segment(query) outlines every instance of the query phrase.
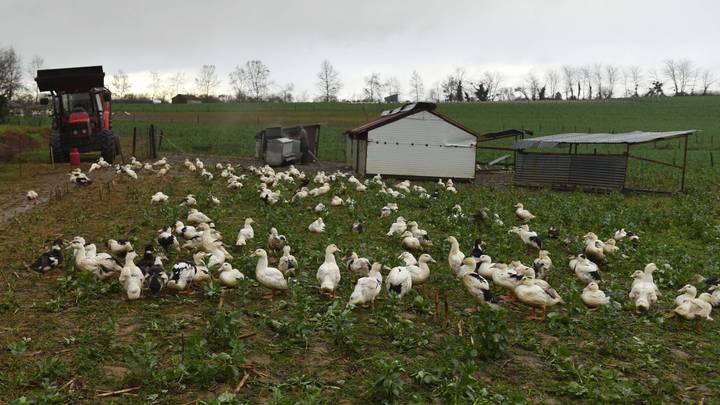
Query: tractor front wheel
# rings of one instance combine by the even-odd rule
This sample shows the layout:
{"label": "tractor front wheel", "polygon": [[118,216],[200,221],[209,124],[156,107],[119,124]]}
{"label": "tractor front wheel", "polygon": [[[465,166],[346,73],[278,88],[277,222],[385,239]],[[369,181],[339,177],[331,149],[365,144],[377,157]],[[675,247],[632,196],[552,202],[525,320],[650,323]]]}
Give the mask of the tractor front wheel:
{"label": "tractor front wheel", "polygon": [[69,161],[68,151],[63,148],[61,140],[59,133],[53,133],[50,138],[50,146],[53,162],[58,163],[64,163]]}
{"label": "tractor front wheel", "polygon": [[103,136],[101,148],[101,154],[104,160],[111,164],[113,163],[118,151],[117,147],[119,143],[116,135],[110,132],[105,132]]}

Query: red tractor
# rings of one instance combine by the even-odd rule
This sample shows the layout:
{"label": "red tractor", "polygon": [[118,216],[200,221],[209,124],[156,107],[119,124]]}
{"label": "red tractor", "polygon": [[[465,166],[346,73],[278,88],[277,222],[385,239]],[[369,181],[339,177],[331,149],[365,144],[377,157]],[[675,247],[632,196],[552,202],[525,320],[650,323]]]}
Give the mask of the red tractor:
{"label": "red tractor", "polygon": [[[111,117],[111,93],[104,85],[104,73],[101,66],[38,70],[36,80],[40,91],[50,92],[53,109],[52,133],[50,139],[51,152],[55,162],[67,162],[71,148],[76,148],[81,152],[100,151],[103,158],[109,163],[113,163],[116,155],[120,153],[120,145],[118,136],[112,132]],[[46,105],[50,101],[44,97],[40,102]]]}

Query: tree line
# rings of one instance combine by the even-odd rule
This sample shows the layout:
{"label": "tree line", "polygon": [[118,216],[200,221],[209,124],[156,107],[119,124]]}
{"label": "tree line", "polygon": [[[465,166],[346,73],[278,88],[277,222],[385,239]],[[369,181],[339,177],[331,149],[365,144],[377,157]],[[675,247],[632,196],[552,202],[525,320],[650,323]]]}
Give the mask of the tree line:
{"label": "tree line", "polygon": [[[429,100],[438,102],[575,100],[607,99],[617,97],[643,97],[709,95],[718,78],[709,69],[702,69],[687,59],[666,59],[659,68],[645,70],[636,65],[621,67],[613,64],[567,65],[539,72],[533,69],[520,79],[507,80],[501,71],[486,71],[472,76],[463,68],[458,68],[426,87],[425,81],[417,70],[412,71],[405,88],[397,76],[384,77],[379,71],[364,76],[362,89],[341,100],[339,96],[343,86],[340,74],[328,60],[322,61],[315,79],[315,90],[311,95],[307,91],[296,94],[294,83],[278,83],[272,79],[270,68],[260,60],[250,60],[238,65],[224,79],[219,75],[215,65],[209,64],[200,67],[193,78],[184,73],[164,74],[154,71],[149,73],[149,85],[144,94],[134,93],[129,75],[121,69],[111,74],[109,86],[117,99],[167,102],[176,94],[194,94],[207,102],[218,101],[267,101],[290,102],[298,100],[331,102],[338,101],[373,102],[412,100],[416,101]],[[33,80],[37,70],[44,67],[44,59],[36,54],[24,65],[20,56],[12,47],[0,48],[0,95],[8,100],[37,102],[39,94]],[[222,89],[229,89],[231,94],[219,94]]]}

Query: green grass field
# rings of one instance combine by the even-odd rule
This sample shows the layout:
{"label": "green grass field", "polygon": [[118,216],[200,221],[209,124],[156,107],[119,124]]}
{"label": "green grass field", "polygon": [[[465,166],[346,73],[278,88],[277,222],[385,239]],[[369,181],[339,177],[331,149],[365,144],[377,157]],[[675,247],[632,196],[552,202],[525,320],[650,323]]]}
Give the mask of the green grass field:
{"label": "green grass field", "polygon": [[[660,131],[682,129],[699,129],[703,131],[690,139],[689,149],[690,187],[702,187],[717,173],[720,161],[720,96],[624,99],[584,102],[444,103],[439,105],[438,110],[478,132],[483,133],[512,128],[525,128],[533,131],[535,136],[566,132],[618,132],[636,130]],[[209,153],[249,156],[254,154],[254,134],[267,126],[321,122],[327,124],[321,130],[319,157],[324,160],[345,160],[345,131],[378,116],[382,110],[393,108],[397,105],[377,104],[308,103],[245,103],[240,104],[153,105],[116,104],[114,127],[125,139],[124,145],[130,145],[128,138],[136,127],[139,134],[146,134],[148,125],[153,124],[164,133],[163,150],[169,152],[200,153],[192,146],[209,148]],[[641,188],[651,188],[655,185],[673,189],[679,182],[679,173],[666,167],[636,161],[632,161],[629,180]],[[634,154],[680,164],[682,160],[682,149],[678,140],[634,147]],[[489,162],[507,152],[478,150],[478,162]],[[624,152],[622,147],[589,147],[578,150],[585,153]],[[23,123],[38,126],[49,126],[49,120],[23,119]],[[489,143],[495,146],[509,146],[513,140],[508,139]]]}
{"label": "green grass field", "polygon": [[[398,301],[383,291],[374,309],[344,310],[356,278],[344,271],[335,303],[319,295],[315,274],[329,242],[392,266],[399,265],[400,241],[384,235],[395,216],[379,220],[378,210],[393,199],[379,193],[377,185],[360,194],[338,180],[330,194],[292,204],[265,205],[257,196],[258,178],[250,176],[239,191],[229,191],[215,169],[216,180],[208,183],[185,171],[180,163],[164,178],[141,172],[139,181],[120,178],[111,189],[99,184],[67,194],[62,200],[40,205],[8,222],[0,239],[0,319],[0,403],[235,404],[396,404],[716,403],[720,395],[720,326],[706,321],[698,333],[689,321],[667,318],[678,290],[697,275],[720,275],[719,168],[710,165],[709,154],[717,149],[719,97],[697,98],[580,103],[440,105],[439,110],[481,132],[523,126],[542,134],[577,130],[608,131],[614,130],[700,128],[703,134],[690,140],[689,192],[672,196],[601,194],[459,184],[457,196],[440,190],[438,199],[427,201],[414,194],[397,199],[400,215],[419,222],[435,242],[428,252],[437,260],[427,285]],[[100,283],[74,267],[71,256],[62,268],[40,276],[23,268],[43,251],[46,238],[83,236],[101,249],[108,238],[129,238],[138,250],[155,239],[157,229],[187,216],[187,208],[176,206],[182,197],[191,192],[197,195],[200,209],[213,218],[230,246],[245,217],[254,217],[256,238],[244,249],[232,248],[232,264],[248,277],[238,288],[222,293],[216,283],[194,287],[189,295],[164,291],[160,297],[127,302],[117,278]],[[551,224],[561,229],[560,239],[544,241],[555,265],[548,278],[567,303],[552,309],[544,323],[526,320],[529,309],[520,303],[503,304],[500,311],[465,312],[473,302],[447,266],[447,235],[457,236],[466,255],[474,238],[483,238],[494,261],[531,263],[536,254],[508,231],[517,201],[539,216],[529,224],[543,237]],[[137,120],[134,125],[157,124],[178,149],[192,153],[192,143],[241,143],[251,152],[253,132],[265,125],[325,121],[320,157],[342,159],[341,131],[368,119],[386,106],[338,105],[240,105],[200,106],[116,106],[116,110],[147,113],[152,120]],[[606,240],[620,227],[640,234],[638,247],[624,242],[603,268],[603,289],[614,303],[595,312],[587,310],[578,297],[584,285],[568,270],[567,257],[582,250],[582,235],[592,230]],[[250,250],[264,245],[271,226],[286,235],[300,264],[289,292],[271,302],[262,299]],[[659,265],[654,279],[663,294],[654,309],[634,315],[628,295],[632,272],[653,261]],[[319,201],[327,205],[333,194],[358,201],[353,207],[333,207],[324,215],[327,233],[309,234],[306,226],[318,216],[311,210]],[[632,169],[653,187],[678,180],[665,168],[640,164]],[[642,147],[642,154],[672,161],[680,156],[677,140]],[[506,226],[472,224],[468,217],[482,206],[501,216]],[[17,178],[12,196],[3,188],[5,199],[22,200],[31,162]],[[166,206],[149,205],[150,196],[161,190],[172,198]],[[367,233],[353,234],[348,227],[357,217],[367,225]],[[117,120],[116,127],[126,137],[134,122]],[[288,198],[295,186],[281,183],[277,188]],[[467,217],[452,217],[453,205],[460,204]],[[190,253],[171,254],[171,261],[190,258]],[[442,298],[436,308],[435,296],[447,297],[447,312]],[[562,239],[573,236],[581,239],[566,245]],[[106,398],[101,393],[130,389]],[[210,194],[221,199],[218,206],[209,201]],[[5,163],[0,170],[19,171]],[[435,183],[419,183],[433,191]]]}

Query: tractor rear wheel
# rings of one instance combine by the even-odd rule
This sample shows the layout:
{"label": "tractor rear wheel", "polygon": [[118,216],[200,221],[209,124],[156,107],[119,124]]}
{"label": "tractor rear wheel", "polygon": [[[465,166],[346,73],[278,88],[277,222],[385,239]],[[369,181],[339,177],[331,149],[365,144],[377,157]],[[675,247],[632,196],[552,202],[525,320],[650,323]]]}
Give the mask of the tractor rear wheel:
{"label": "tractor rear wheel", "polygon": [[115,157],[118,152],[117,145],[118,147],[118,140],[116,135],[111,132],[104,132],[101,145],[101,154],[105,161],[111,164],[114,162]]}
{"label": "tractor rear wheel", "polygon": [[50,138],[50,144],[53,162],[58,163],[64,163],[69,161],[68,151],[63,148],[61,140],[59,133],[53,133]]}

